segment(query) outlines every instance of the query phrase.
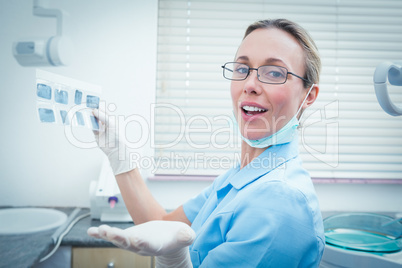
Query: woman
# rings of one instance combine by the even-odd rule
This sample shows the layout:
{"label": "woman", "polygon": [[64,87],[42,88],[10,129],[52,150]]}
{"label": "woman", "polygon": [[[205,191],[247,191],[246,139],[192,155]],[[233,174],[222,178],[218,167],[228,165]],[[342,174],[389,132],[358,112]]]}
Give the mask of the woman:
{"label": "woman", "polygon": [[[156,260],[164,267],[192,267],[269,267],[318,267],[324,248],[323,226],[317,198],[309,175],[302,167],[298,152],[297,125],[301,112],[315,102],[319,91],[318,84],[321,64],[316,46],[306,31],[295,23],[282,19],[260,21],[250,25],[233,61],[222,66],[224,77],[231,80],[231,94],[234,112],[243,141],[241,147],[241,164],[215,179],[213,184],[196,197],[170,213],[166,213],[150,194],[137,169],[131,170],[126,162],[117,160],[116,148],[105,147],[127,208],[137,226],[124,230],[104,226],[90,229],[88,234],[114,242],[117,246],[147,255],[161,255]],[[105,120],[104,115],[98,115],[101,121]],[[190,244],[189,250],[185,247]]]}

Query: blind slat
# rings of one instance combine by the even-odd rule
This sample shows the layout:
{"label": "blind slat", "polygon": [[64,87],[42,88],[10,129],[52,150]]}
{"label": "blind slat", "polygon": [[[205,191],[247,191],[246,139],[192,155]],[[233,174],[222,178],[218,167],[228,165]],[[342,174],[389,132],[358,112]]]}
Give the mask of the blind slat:
{"label": "blind slat", "polygon": [[[189,130],[169,148],[155,149],[155,157],[169,161],[168,167],[157,166],[154,172],[158,174],[219,175],[235,164],[240,142],[236,127],[231,123],[232,103],[230,97],[230,81],[224,80],[221,67],[225,62],[232,61],[243,36],[245,28],[251,23],[259,19],[284,17],[297,22],[308,30],[313,37],[319,49],[323,66],[320,81],[320,91],[317,101],[304,113],[300,138],[300,153],[305,166],[313,177],[344,178],[402,179],[402,119],[389,116],[383,112],[376,99],[373,83],[373,72],[380,62],[402,60],[402,1],[374,1],[351,0],[328,1],[308,0],[301,2],[297,0],[272,1],[202,0],[159,0],[158,42],[158,61],[156,98],[157,104],[169,103],[177,109],[159,108],[155,109],[155,144],[166,144],[176,140],[185,126]],[[402,103],[402,91],[396,87],[390,87],[391,97],[395,103]],[[186,158],[189,166],[184,170],[183,166],[175,166],[175,156]],[[202,158],[198,164],[195,154],[201,154]],[[207,159],[212,159],[217,163],[214,167]],[[218,146],[227,146],[220,149],[214,148],[213,143]],[[222,116],[228,120],[213,120]],[[226,128],[232,131],[219,132]]]}

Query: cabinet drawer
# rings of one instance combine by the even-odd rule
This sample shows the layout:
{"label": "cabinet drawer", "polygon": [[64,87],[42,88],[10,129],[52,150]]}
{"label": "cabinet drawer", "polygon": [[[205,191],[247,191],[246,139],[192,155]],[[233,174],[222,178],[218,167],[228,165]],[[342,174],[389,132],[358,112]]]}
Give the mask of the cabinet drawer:
{"label": "cabinet drawer", "polygon": [[86,248],[74,247],[72,250],[72,268],[97,268],[102,267],[106,268],[112,264],[115,266],[110,266],[108,267],[121,268],[131,268],[135,267],[142,268],[149,268],[153,267],[153,261],[152,257],[143,256],[124,250],[116,248]]}

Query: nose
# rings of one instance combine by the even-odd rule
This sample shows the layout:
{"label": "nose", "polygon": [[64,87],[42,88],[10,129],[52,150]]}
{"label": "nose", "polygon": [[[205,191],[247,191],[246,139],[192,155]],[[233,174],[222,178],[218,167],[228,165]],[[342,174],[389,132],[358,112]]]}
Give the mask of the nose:
{"label": "nose", "polygon": [[257,69],[250,69],[250,72],[248,76],[245,80],[244,87],[244,92],[248,94],[257,94],[257,95],[261,94],[262,90],[261,86],[261,82],[258,79]]}

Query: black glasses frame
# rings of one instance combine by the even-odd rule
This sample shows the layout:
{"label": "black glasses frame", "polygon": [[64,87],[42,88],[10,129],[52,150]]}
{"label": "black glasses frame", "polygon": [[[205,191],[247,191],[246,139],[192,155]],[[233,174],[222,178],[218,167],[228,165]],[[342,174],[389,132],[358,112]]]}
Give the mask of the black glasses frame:
{"label": "black glasses frame", "polygon": [[[252,68],[245,64],[237,62],[228,62],[221,66],[223,69],[223,77],[226,79],[236,81],[242,81],[246,79],[249,75],[251,70],[256,70],[257,72],[257,77],[260,82],[267,84],[283,84],[287,82],[287,79],[289,74],[294,76],[308,83],[312,83],[311,82],[304,78],[294,73],[288,71],[288,69],[282,66],[270,65],[264,65],[257,68]],[[261,67],[265,67],[266,66],[272,66],[280,68],[286,70],[287,75],[286,73],[285,81],[283,82],[278,83],[266,82],[260,80],[260,76],[258,73],[258,72]],[[225,69],[233,72],[234,71],[226,67],[227,64],[234,64],[236,63],[241,64],[246,66],[248,67],[248,71],[246,76],[243,78],[239,79],[235,79],[229,78],[225,76]]]}

